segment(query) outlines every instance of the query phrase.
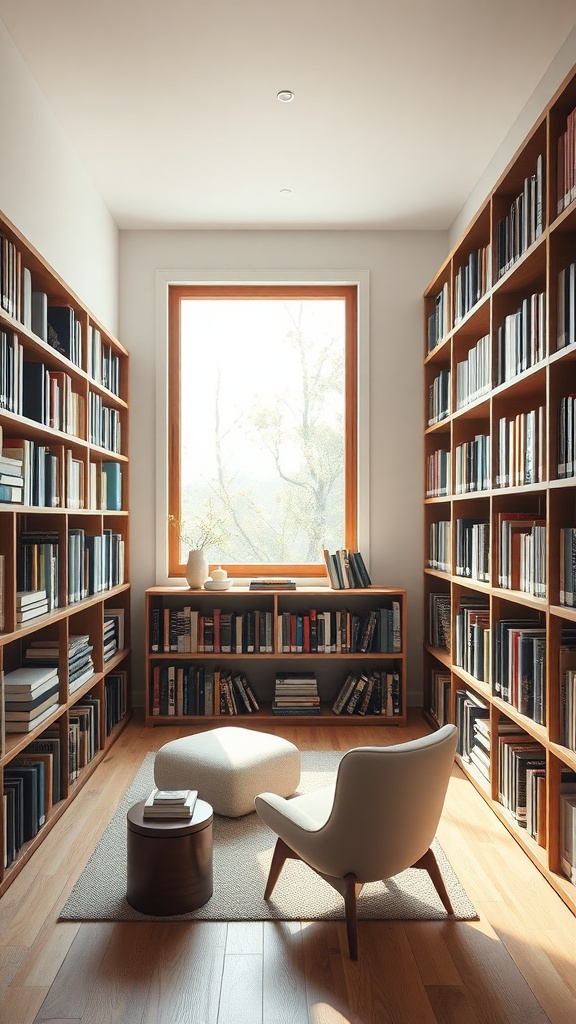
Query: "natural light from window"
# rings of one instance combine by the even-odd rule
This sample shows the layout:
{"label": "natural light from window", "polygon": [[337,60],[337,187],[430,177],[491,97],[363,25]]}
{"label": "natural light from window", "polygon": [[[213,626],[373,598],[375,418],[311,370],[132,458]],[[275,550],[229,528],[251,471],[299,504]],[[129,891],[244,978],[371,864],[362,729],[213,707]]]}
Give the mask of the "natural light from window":
{"label": "natural light from window", "polygon": [[233,564],[273,564],[318,563],[325,547],[333,551],[343,546],[345,534],[345,378],[346,304],[342,297],[219,298],[182,298],[180,309],[180,461],[181,561],[205,525],[210,525],[217,539],[209,546],[209,561]]}

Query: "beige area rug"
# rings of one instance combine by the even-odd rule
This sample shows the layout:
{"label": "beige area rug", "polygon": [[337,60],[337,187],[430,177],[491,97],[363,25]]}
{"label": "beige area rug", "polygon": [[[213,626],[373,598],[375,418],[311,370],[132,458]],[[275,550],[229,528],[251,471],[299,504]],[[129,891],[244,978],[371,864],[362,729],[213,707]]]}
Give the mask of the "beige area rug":
{"label": "beige area rug", "polygon": [[[149,917],[132,909],[126,899],[126,812],[133,804],[145,798],[152,789],[154,754],[150,753],[146,757],[59,915],[61,919],[93,921],[164,920],[289,920],[344,919],[343,900],[330,886],[299,861],[287,861],[269,903],[262,899],[276,837],[254,813],[235,819],[214,815],[214,894],[207,904],[193,912],[169,918]],[[409,869],[391,880],[366,885],[358,900],[358,919],[389,920],[443,920],[448,916],[425,870]],[[336,752],[303,752],[300,793],[331,783],[342,754]],[[436,840],[434,850],[458,920],[477,919],[478,915]]]}

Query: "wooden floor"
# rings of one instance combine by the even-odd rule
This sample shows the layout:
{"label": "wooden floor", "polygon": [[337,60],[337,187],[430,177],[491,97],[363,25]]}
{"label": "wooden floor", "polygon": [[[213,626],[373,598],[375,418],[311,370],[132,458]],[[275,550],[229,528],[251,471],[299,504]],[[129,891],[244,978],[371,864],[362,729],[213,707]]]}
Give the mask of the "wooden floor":
{"label": "wooden floor", "polygon": [[[344,923],[218,923],[58,923],[58,912],[146,752],[181,734],[177,729],[147,729],[133,722],[0,901],[0,1024],[73,1024],[372,1024],[545,1024],[571,1024],[576,1021],[576,920],[455,767],[438,837],[481,917],[478,922],[360,922],[360,961],[348,961]],[[289,727],[274,730],[308,749],[346,749],[355,745],[400,741],[427,731],[418,714],[412,714],[408,729]]]}

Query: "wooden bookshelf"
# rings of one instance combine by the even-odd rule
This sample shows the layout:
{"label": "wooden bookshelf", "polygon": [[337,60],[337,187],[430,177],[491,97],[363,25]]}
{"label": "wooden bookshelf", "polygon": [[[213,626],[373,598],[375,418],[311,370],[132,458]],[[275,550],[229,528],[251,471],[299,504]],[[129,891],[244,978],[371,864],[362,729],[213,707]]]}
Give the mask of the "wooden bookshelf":
{"label": "wooden bookshelf", "polygon": [[[576,608],[565,603],[567,587],[574,589],[571,555],[564,556],[564,531],[576,526],[576,424],[572,396],[576,391],[576,201],[576,67],[547,106],[466,231],[425,292],[424,421],[425,468],[424,697],[425,715],[434,726],[455,720],[460,727],[459,763],[467,776],[572,911],[576,912],[576,888],[562,869],[561,791],[575,785],[576,755],[565,728],[565,665],[576,664],[561,648],[576,648]],[[462,304],[462,266],[468,266],[469,301]],[[473,257],[479,250],[490,255],[479,271]]]}
{"label": "wooden bookshelf", "polygon": [[[1,493],[0,509],[0,675],[2,682],[0,736],[0,776],[4,798],[4,814],[0,819],[0,893],[4,892],[105,756],[130,718],[130,621],[128,475],[128,352],[98,321],[9,220],[0,214],[0,453],[17,459],[11,469],[23,482]],[[57,671],[58,702],[44,720],[26,732],[8,731],[8,674],[26,665],[27,652],[33,645],[51,647]],[[45,759],[44,824],[33,821],[22,844],[14,842],[12,800],[6,796],[6,783],[19,761],[26,758],[30,746],[50,739],[59,741],[60,769],[52,780],[49,758]],[[50,599],[37,616],[21,621],[18,591],[51,590]],[[78,664],[71,659],[75,637],[86,637]],[[52,573],[42,576],[48,552],[58,552]],[[80,739],[80,722],[89,726],[91,740]],[[63,307],[51,315],[49,307]],[[43,398],[32,389],[43,388]]]}
{"label": "wooden bookshelf", "polygon": [[[248,587],[235,586],[223,592],[156,586],[145,593],[146,677],[146,725],[222,724],[231,723],[259,727],[287,722],[291,725],[320,725],[406,724],[406,648],[407,598],[405,589],[372,586],[364,589],[333,590],[326,587],[302,587],[289,591],[250,591]],[[244,673],[257,698],[259,709],[230,716],[216,700],[213,714],[206,715],[196,703],[193,713],[183,714],[177,691],[177,669],[188,670],[188,684],[197,700],[198,677],[194,672],[201,665],[206,678],[216,669],[223,673]],[[371,675],[376,669],[396,677],[397,695],[395,713],[370,713],[371,705],[366,714],[334,713],[332,707],[349,673]],[[386,652],[372,648],[365,652],[342,650],[338,635],[337,617],[345,617],[349,637],[351,615],[357,615],[364,623],[372,609],[391,609],[394,601],[399,612],[397,650]],[[279,715],[272,712],[276,673],[312,673],[316,676],[321,704],[320,715]],[[180,647],[191,646],[192,651],[178,650],[177,614],[186,608],[221,624],[223,613],[232,612],[239,632],[232,635],[232,651],[222,650],[222,633],[215,624],[213,650],[202,652],[202,627],[182,627]],[[310,620],[311,608],[318,618],[322,612],[331,614],[334,644],[338,649],[331,652],[308,650],[306,619]],[[285,641],[289,635],[289,620],[293,628],[293,647],[297,649],[296,619],[302,619],[302,650],[286,650],[280,634],[283,615],[286,624]],[[170,705],[160,703],[161,678],[167,688],[168,667],[175,671],[174,696]],[[263,623],[260,644],[257,624],[253,644],[246,641],[249,616],[255,613]],[[165,649],[170,647],[170,624],[172,620],[172,651]]]}

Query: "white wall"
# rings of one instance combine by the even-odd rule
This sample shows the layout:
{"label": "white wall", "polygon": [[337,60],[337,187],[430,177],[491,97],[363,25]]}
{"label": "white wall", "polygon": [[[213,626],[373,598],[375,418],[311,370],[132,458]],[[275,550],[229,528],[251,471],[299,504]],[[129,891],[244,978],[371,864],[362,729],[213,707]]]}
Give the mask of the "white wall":
{"label": "white wall", "polygon": [[131,353],[131,576],[133,585],[134,703],[141,703],[143,691],[143,591],[158,581],[155,577],[155,395],[157,346],[163,342],[156,334],[156,271],[189,269],[191,281],[195,270],[220,270],[257,271],[262,268],[290,271],[362,270],[370,273],[370,533],[371,571],[373,582],[407,587],[409,605],[409,684],[411,703],[419,703],[421,696],[423,527],[423,359],[422,293],[447,253],[447,235],[439,232],[262,232],[125,231],[120,234],[120,337]]}
{"label": "white wall", "polygon": [[[115,335],[118,330],[118,230],[84,166],[80,162],[1,21],[0,22],[0,208],[5,215],[50,264],[103,325]],[[55,59],[65,59],[65,55],[55,52]]]}

